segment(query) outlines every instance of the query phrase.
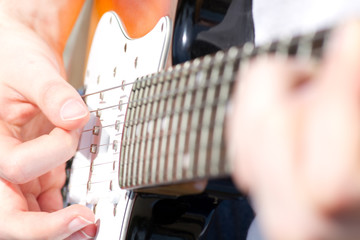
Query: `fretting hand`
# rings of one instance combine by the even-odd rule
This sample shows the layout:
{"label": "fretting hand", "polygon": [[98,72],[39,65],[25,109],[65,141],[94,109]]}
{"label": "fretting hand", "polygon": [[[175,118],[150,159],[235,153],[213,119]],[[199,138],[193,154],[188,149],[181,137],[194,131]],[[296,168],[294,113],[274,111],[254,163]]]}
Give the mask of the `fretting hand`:
{"label": "fretting hand", "polygon": [[335,33],[323,60],[318,66],[299,60],[278,58],[274,56],[260,58],[250,63],[249,68],[242,73],[234,95],[233,110],[228,122],[228,142],[233,162],[235,182],[250,195],[259,220],[267,239],[283,240],[310,239],[359,239],[360,235],[359,225],[360,221],[360,107],[360,26],[358,22],[343,26]]}

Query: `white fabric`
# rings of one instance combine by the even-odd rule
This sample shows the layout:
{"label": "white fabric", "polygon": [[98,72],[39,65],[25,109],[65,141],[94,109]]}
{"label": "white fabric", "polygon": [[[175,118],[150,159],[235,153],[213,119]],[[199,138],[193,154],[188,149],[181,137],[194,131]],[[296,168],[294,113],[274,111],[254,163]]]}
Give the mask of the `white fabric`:
{"label": "white fabric", "polygon": [[360,0],[253,0],[253,13],[255,28],[255,41],[257,45],[282,37],[290,36],[309,32],[333,25],[337,23],[345,21],[351,18],[360,17]]}

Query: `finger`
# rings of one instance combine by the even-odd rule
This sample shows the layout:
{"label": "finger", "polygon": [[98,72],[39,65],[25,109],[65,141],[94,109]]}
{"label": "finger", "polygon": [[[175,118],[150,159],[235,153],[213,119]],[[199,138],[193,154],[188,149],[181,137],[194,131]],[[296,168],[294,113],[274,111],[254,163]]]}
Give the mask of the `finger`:
{"label": "finger", "polygon": [[247,161],[253,157],[252,154],[258,152],[259,142],[259,137],[254,137],[258,133],[265,135],[264,131],[270,127],[265,123],[269,123],[268,119],[272,119],[273,127],[282,127],[281,122],[286,114],[290,114],[291,106],[294,103],[292,94],[298,82],[308,77],[311,73],[311,67],[295,61],[282,58],[270,57],[265,57],[254,61],[249,68],[242,71],[238,77],[239,79],[234,93],[231,110],[228,117],[227,130],[229,154],[231,159],[239,159],[233,164],[237,164],[240,172],[235,177],[243,189],[247,187],[249,181],[252,182],[253,176],[253,172]]}
{"label": "finger", "polygon": [[9,215],[5,221],[4,219],[0,220],[4,228],[9,239],[64,239],[83,229],[89,228],[92,229],[85,232],[88,234],[94,234],[89,237],[94,237],[96,232],[96,227],[94,223],[94,216],[90,209],[80,205],[73,205],[71,206],[53,213],[35,212],[20,212]]}
{"label": "finger", "polygon": [[37,201],[39,206],[41,209],[41,211],[48,212],[54,212],[59,210],[62,209],[63,205],[63,200],[61,192],[62,191],[58,188],[51,188],[53,189],[48,189],[48,190],[42,193],[37,197]]}
{"label": "finger", "polygon": [[18,79],[27,79],[28,83],[23,85],[23,81],[14,81],[10,83],[13,88],[17,90],[27,99],[38,106],[40,109],[52,123],[56,126],[69,130],[80,128],[85,125],[89,117],[89,113],[85,104],[75,89],[68,83],[64,79],[59,73],[59,71],[49,59],[42,56],[38,56],[34,54],[34,56],[27,56],[24,61],[22,72],[17,72],[15,77]]}
{"label": "finger", "polygon": [[80,132],[76,130],[72,131],[63,130],[59,128],[55,128],[47,135],[43,135],[35,139],[22,143],[20,141],[4,135],[0,135],[0,140],[3,144],[0,145],[0,152],[4,153],[0,158],[0,176],[14,183],[25,183],[48,172],[52,169],[59,166],[72,157],[76,149]]}
{"label": "finger", "polygon": [[340,30],[336,31],[332,40],[319,76],[317,97],[308,114],[307,121],[305,125],[308,128],[304,130],[307,134],[304,139],[306,156],[304,181],[306,190],[311,194],[312,200],[316,206],[329,211],[335,211],[342,207],[348,205],[349,201],[358,202],[360,195],[359,176],[360,164],[359,160],[360,128],[359,94],[360,86],[360,26],[357,22],[343,26]]}
{"label": "finger", "polygon": [[[321,226],[311,212],[307,203],[298,188],[296,170],[298,159],[297,152],[299,124],[302,112],[297,105],[297,87],[299,82],[308,77],[312,72],[312,67],[292,60],[269,58],[256,61],[245,74],[241,75],[242,82],[235,93],[235,102],[232,110],[233,114],[229,121],[230,127],[229,138],[235,152],[233,156],[235,158],[234,167],[235,179],[237,183],[248,188],[261,222],[265,228],[265,232],[274,239],[303,239],[311,234],[314,227],[319,231]],[[300,233],[299,229],[309,230]],[[268,184],[271,179],[271,185]]]}

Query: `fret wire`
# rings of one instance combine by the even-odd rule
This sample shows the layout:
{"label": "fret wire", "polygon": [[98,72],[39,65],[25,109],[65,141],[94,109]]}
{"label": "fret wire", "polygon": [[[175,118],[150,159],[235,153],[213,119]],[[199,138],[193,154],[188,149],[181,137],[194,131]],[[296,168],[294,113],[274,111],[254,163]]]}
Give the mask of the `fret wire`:
{"label": "fret wire", "polygon": [[[135,128],[131,127],[126,131],[130,134],[126,136],[128,140],[128,149],[127,158],[128,162],[126,174],[125,178],[125,182],[126,186],[129,186],[130,184],[130,179],[132,171],[131,166],[132,168],[131,160],[133,156],[133,145],[129,139],[133,139],[134,137],[135,132]],[[136,114],[136,106],[134,102],[130,105],[129,106],[128,111],[130,111],[126,114],[128,114],[130,119],[133,119],[135,114]],[[131,95],[135,99],[138,93],[133,91]],[[126,123],[127,125],[129,124],[127,123]],[[130,129],[130,133],[129,131]]]}
{"label": "fret wire", "polygon": [[[198,156],[197,155],[197,147],[196,136],[198,135],[198,131],[190,131],[188,134],[188,139],[190,159],[192,159],[191,163],[191,167],[190,171],[187,172],[187,176],[190,177],[194,175],[197,169]],[[201,124],[199,117],[199,111],[195,110],[191,112],[189,121],[189,125],[190,127],[194,125],[194,124],[198,125],[202,125]],[[196,91],[192,92],[191,106],[192,105],[196,105],[199,101],[199,96],[202,96],[205,91],[201,91]],[[196,77],[195,73],[193,73],[189,76],[189,80],[190,84],[195,84],[196,78]]]}
{"label": "fret wire", "polygon": [[[129,134],[128,123],[130,117],[130,113],[129,113],[124,117],[126,118],[124,123],[123,126],[123,132],[121,144],[121,156],[120,161],[126,162],[127,161],[126,156],[129,153],[125,151],[129,149],[130,148],[126,148],[127,142],[127,138]],[[124,185],[126,184],[126,180],[127,168],[120,164],[119,169],[119,183],[120,185]],[[133,101],[134,96],[132,93],[130,96],[129,102]],[[131,107],[129,104],[128,111],[131,111]]]}
{"label": "fret wire", "polygon": [[[161,154],[162,156],[166,155],[169,156],[169,152],[172,145],[175,144],[175,139],[167,136],[166,135],[167,134],[172,131],[173,126],[176,121],[173,116],[167,116],[162,119],[165,119],[167,125],[163,130],[163,137],[165,133],[165,138],[164,136],[162,141],[163,141],[162,147],[163,151]],[[169,179],[171,178],[175,159],[174,156],[171,156],[167,158],[162,157],[162,161],[161,166],[163,166],[163,171],[162,169],[161,175],[163,179]],[[171,97],[167,98],[166,104],[164,112],[168,111],[168,109],[174,109],[176,100],[174,95],[174,97]],[[177,88],[179,81],[167,81],[168,83],[168,91],[171,91]],[[188,70],[190,64],[186,64],[185,66],[184,64],[184,68],[181,72],[189,71]]]}
{"label": "fret wire", "polygon": [[[153,143],[151,142],[150,144],[146,144],[145,155],[145,163],[144,176],[144,180],[146,184],[150,183],[150,172],[151,164],[150,160],[152,153],[152,148]],[[153,122],[151,121],[146,121],[146,135],[149,136],[153,131],[152,126],[153,128]],[[147,104],[147,114],[145,115],[150,115],[153,111],[154,106],[154,102],[151,102]],[[155,94],[155,85],[151,85],[148,92],[150,96],[154,94]],[[149,106],[150,104],[150,108]]]}
{"label": "fret wire", "polygon": [[[165,160],[162,156],[166,151],[166,146],[167,140],[162,137],[160,138],[159,147],[159,151],[160,155],[158,169],[158,181],[163,181],[163,180],[165,176]],[[167,132],[166,131],[168,123],[168,117],[166,116],[163,118],[159,119],[160,129],[160,130],[163,134]],[[169,99],[167,98],[168,99],[164,99],[160,102],[159,111],[162,112],[166,112],[167,110],[167,103]],[[163,90],[168,91],[171,85],[168,80],[163,83]]]}
{"label": "fret wire", "polygon": [[[155,142],[153,139],[150,143],[149,148],[149,152],[147,157],[148,165],[149,167],[146,175],[147,179],[145,180],[149,183],[152,183],[153,181],[153,177],[155,170],[156,172],[155,165],[155,161],[151,161],[150,159],[154,159],[156,145],[155,147]],[[155,133],[156,131],[156,119],[151,119],[151,121],[149,123],[150,129],[148,129],[148,135],[151,136],[151,134]],[[157,112],[158,102],[156,101],[152,103],[151,110],[150,114],[153,115]],[[158,85],[152,85],[152,94],[156,94],[159,88]]]}
{"label": "fret wire", "polygon": [[[170,161],[167,161],[168,164],[167,169],[167,178],[165,179],[170,179],[174,176],[175,172],[174,173],[175,169],[174,166],[176,163],[176,156],[172,154],[170,158]],[[179,117],[178,115],[171,115],[170,117],[169,115],[170,121],[169,126],[170,132],[177,132],[178,121]],[[176,133],[175,135],[167,137],[169,146],[169,153],[175,153],[177,137],[178,136]],[[170,110],[171,109],[175,109],[176,104],[178,100],[173,97],[172,97],[170,102],[172,101]],[[181,81],[172,81],[171,83],[172,89],[177,89],[179,86],[179,82]]]}
{"label": "fret wire", "polygon": [[[195,158],[193,150],[194,148],[195,142],[193,141],[192,140],[194,132],[188,131],[185,135],[185,146],[184,152],[186,152],[186,161],[188,161],[186,164],[187,166],[183,168],[183,172],[182,175],[187,177],[190,178],[193,176],[195,163]],[[196,94],[200,91],[191,91],[193,92],[188,92],[185,96],[185,105],[188,106],[192,106],[196,105]],[[185,124],[186,129],[187,127],[191,125],[194,120],[194,116],[193,116],[195,111],[189,111],[189,113],[187,116],[187,122],[184,121],[183,128]],[[190,74],[190,75],[187,79],[187,85],[191,86],[196,83],[195,82],[195,78],[194,74]]]}
{"label": "fret wire", "polygon": [[[134,175],[134,171],[135,167],[133,163],[135,163],[136,162],[131,160],[137,159],[136,158],[135,153],[136,155],[136,146],[135,144],[137,136],[137,130],[136,126],[135,126],[132,131],[131,136],[134,136],[130,139],[135,139],[131,142],[130,143],[130,148],[131,156],[129,159],[130,163],[128,167],[129,171],[129,176],[127,180],[128,185],[133,185],[131,176]],[[137,90],[138,87],[140,83],[139,84],[138,82],[134,84],[132,95],[133,94],[135,99],[139,99],[141,92]],[[133,116],[139,116],[139,102],[135,102],[131,110],[132,112],[133,110]]]}
{"label": "fret wire", "polygon": [[[228,172],[230,171],[229,166],[225,160],[225,164],[220,164],[221,162],[221,156],[225,156],[226,155],[225,150],[225,146],[220,146],[220,149],[216,148],[212,148],[212,156],[214,160],[218,162],[217,164],[217,168],[224,172]],[[221,102],[222,101],[227,99],[231,92],[232,86],[232,84],[226,84],[228,85],[224,85],[220,86],[219,98]],[[216,115],[215,118],[215,122],[224,122],[225,118],[227,105],[219,105],[217,109]],[[232,73],[234,66],[235,62],[232,64],[227,64],[224,70],[223,77],[226,80],[231,78],[232,76],[231,71]],[[221,128],[214,128],[214,137],[215,135],[214,141],[217,139],[222,139],[223,143],[225,141],[223,140],[224,134],[224,127],[219,127]],[[215,145],[215,141],[213,144]]]}
{"label": "fret wire", "polygon": [[[141,144],[141,142],[139,142],[138,148],[137,152],[135,149],[135,153],[137,154],[134,159],[138,159],[137,166],[139,167],[135,167],[136,171],[133,175],[134,176],[133,181],[136,184],[140,184],[142,181],[142,176],[143,166],[142,162],[139,161],[142,160],[141,151],[144,144]],[[148,105],[141,103],[139,111],[139,117],[142,116],[144,116],[146,106]],[[141,124],[139,132],[138,131],[136,132],[138,136],[137,136],[140,140],[144,130],[144,124]],[[145,97],[147,92],[146,89],[148,88],[142,88],[141,86],[140,90],[140,94],[143,99]]]}
{"label": "fret wire", "polygon": [[[196,172],[193,174],[198,173],[201,171],[200,167],[201,158],[199,148],[200,150],[200,145],[201,129],[196,131],[192,131],[193,136],[191,137],[192,141],[190,144],[191,146],[195,146],[195,155],[194,160],[196,165]],[[193,112],[195,115],[194,119],[191,125],[191,127],[197,127],[198,125],[203,126],[203,122],[204,108],[200,109],[195,109]],[[202,102],[206,102],[207,90],[208,89],[204,89],[201,91],[196,92],[195,106],[196,105]]]}
{"label": "fret wire", "polygon": [[[216,141],[218,141],[218,139],[222,139],[222,131],[223,127],[219,127],[221,128],[211,128],[211,136],[208,140],[212,143],[208,144],[211,146],[208,150],[210,154],[210,165],[210,172],[214,175],[215,175],[219,172],[220,168],[219,164],[220,158],[219,149],[216,144]],[[224,122],[225,116],[225,107],[224,105],[220,105],[212,112],[213,116],[212,117],[213,121]],[[217,94],[220,94],[220,89],[216,89],[218,90]]]}
{"label": "fret wire", "polygon": [[[178,131],[178,129],[182,130],[182,126],[187,122],[186,114],[181,114],[178,116],[177,131],[179,132],[176,137],[176,152],[179,153],[175,156],[176,160],[176,167],[174,168],[175,172],[174,174],[175,178],[180,180],[182,177],[182,165],[183,159],[182,161],[182,156],[180,153],[184,151],[184,147],[185,143],[184,138],[184,134],[180,131]],[[182,106],[185,106],[185,94],[179,94],[177,97],[175,105],[174,111],[181,111]],[[178,77],[179,87],[179,89],[183,89],[186,85],[186,79],[184,75],[180,74],[176,77]]]}
{"label": "fret wire", "polygon": [[[156,178],[156,174],[158,173],[158,162],[156,161],[151,161],[151,170],[152,176],[151,174],[150,179],[151,183],[155,182]],[[157,159],[159,144],[159,138],[155,138],[152,142],[153,142],[152,150],[152,154],[149,155],[152,156],[152,159]],[[154,128],[153,133],[160,133],[161,126],[160,125],[160,118],[156,118],[155,120],[154,118]],[[152,113],[155,113],[157,115],[160,111],[161,103],[159,99],[159,101],[155,102],[153,110],[156,111]],[[160,93],[161,92],[163,88],[163,84],[157,84],[156,91],[156,93]]]}
{"label": "fret wire", "polygon": [[[147,157],[149,153],[149,144],[142,144],[143,148],[142,149],[143,155],[142,153],[141,157],[143,160],[143,164],[144,166],[142,172],[142,182],[143,184],[147,183],[148,180],[147,179],[149,167],[149,161],[147,161]],[[148,133],[149,122],[146,121],[143,125],[142,138],[144,140]],[[144,116],[149,116],[152,109],[152,103],[150,104],[143,104],[145,107],[144,112],[145,110]],[[145,96],[148,96],[150,93],[150,88],[145,88]]]}
{"label": "fret wire", "polygon": [[[202,163],[203,167],[211,167],[210,168],[210,173],[214,175],[218,174],[221,168],[220,163],[221,158],[219,149],[222,147],[215,143],[220,139],[222,140],[223,127],[218,128],[211,128],[209,132],[209,147],[207,150],[207,155],[206,159],[208,159],[210,164],[207,166],[205,162]],[[220,77],[218,76],[221,75],[222,80],[228,80],[232,78],[232,73],[234,69],[234,62],[230,61],[225,65],[221,65],[221,61],[224,56],[220,54],[216,56],[219,63],[218,67],[220,71],[216,72],[211,76],[215,79]],[[225,116],[225,110],[226,104],[220,104],[216,106],[218,107],[213,107],[211,115],[212,115],[211,120],[213,122],[224,122]],[[215,94],[214,98],[219,99],[219,101],[226,100],[229,95],[229,91],[231,83],[230,84],[222,85],[215,89]],[[222,97],[226,95],[226,99]]]}
{"label": "fret wire", "polygon": [[[212,147],[213,129],[215,128],[207,128],[202,131],[201,130],[200,141],[200,145],[204,145],[208,146],[208,148],[205,152],[201,151],[202,156],[201,161],[198,165],[205,166],[207,165],[204,163],[205,159],[209,159],[210,160],[212,159],[210,150],[213,146]],[[215,111],[216,113],[216,109],[214,106],[210,108],[204,108],[203,113],[203,118],[204,120],[202,124],[211,126],[215,120],[214,117]],[[221,59],[223,59],[223,55],[219,54],[218,53],[215,57],[217,64],[217,65],[213,67],[211,72],[210,75],[210,82],[218,81],[216,80],[219,79],[220,71],[221,65],[220,67]],[[217,88],[213,87],[209,87],[207,91],[206,96],[206,102],[212,102],[218,99],[218,86]],[[213,165],[211,161],[209,165]],[[206,168],[205,172],[208,172]]]}
{"label": "fret wire", "polygon": [[[135,128],[134,152],[133,156],[134,160],[139,159],[138,156],[139,146],[140,148],[139,144],[137,144],[139,137],[140,133],[138,132],[142,129],[138,130],[140,129],[138,128],[142,126],[136,125]],[[139,184],[137,183],[138,171],[138,165],[139,167],[138,161],[134,161],[134,165],[132,167],[132,172],[131,185]],[[141,109],[143,106],[144,105],[140,104],[136,107],[136,111],[135,115],[137,115],[138,119],[141,115]],[[143,97],[144,91],[144,89],[138,87],[139,96]]]}

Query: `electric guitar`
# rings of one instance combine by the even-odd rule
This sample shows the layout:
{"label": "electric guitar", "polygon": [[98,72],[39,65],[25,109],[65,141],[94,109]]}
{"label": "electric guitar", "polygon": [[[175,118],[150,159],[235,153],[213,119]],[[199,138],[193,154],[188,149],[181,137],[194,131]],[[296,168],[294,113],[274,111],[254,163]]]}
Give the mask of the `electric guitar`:
{"label": "electric guitar", "polygon": [[168,68],[164,70],[169,51],[172,32],[172,23],[168,17],[161,18],[153,29],[142,38],[132,39],[128,36],[120,19],[115,12],[108,12],[100,20],[93,40],[85,75],[85,85],[86,91],[83,97],[91,113],[91,119],[83,130],[77,152],[73,159],[68,186],[68,204],[84,204],[94,211],[98,225],[97,239],[196,239],[204,233],[212,213],[222,197],[240,196],[231,190],[214,190],[208,180],[227,177],[232,173],[228,162],[224,137],[224,123],[235,78],[242,65],[255,55],[271,52],[276,54],[295,55],[307,58],[320,57],[329,31],[323,31],[302,37],[296,37],[255,48],[251,43],[245,44],[242,48],[236,47]]}

